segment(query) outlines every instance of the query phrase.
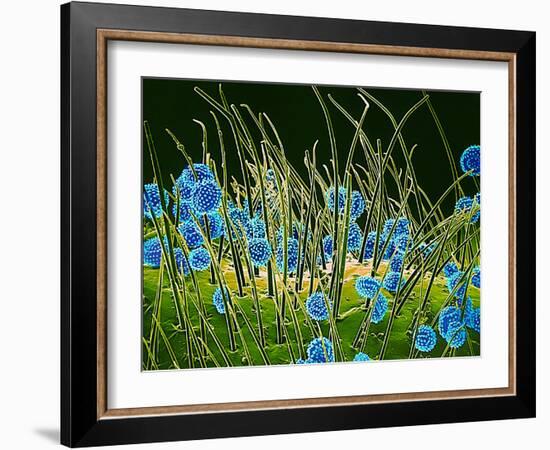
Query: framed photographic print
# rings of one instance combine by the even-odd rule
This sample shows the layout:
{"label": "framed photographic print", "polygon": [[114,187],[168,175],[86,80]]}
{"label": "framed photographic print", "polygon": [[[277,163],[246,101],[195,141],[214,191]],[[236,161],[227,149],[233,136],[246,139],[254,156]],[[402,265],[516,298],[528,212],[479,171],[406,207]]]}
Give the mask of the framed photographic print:
{"label": "framed photographic print", "polygon": [[62,5],[62,208],[62,444],[85,446],[529,417],[535,414],[535,33],[528,32],[84,3]]}

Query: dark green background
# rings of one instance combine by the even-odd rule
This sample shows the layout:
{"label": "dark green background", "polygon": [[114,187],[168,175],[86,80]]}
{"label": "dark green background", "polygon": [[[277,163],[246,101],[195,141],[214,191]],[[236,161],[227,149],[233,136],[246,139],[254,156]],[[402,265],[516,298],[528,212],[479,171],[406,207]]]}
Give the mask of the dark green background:
{"label": "dark green background", "polygon": [[[149,122],[164,177],[172,174],[177,177],[185,165],[184,159],[164,129],[169,128],[184,145],[193,160],[199,162],[202,156],[202,135],[200,127],[192,119],[201,120],[208,128],[209,150],[219,167],[220,161],[219,144],[209,106],[193,89],[198,86],[218,100],[218,82],[176,79],[143,78],[142,87],[142,117]],[[315,140],[319,140],[317,151],[318,167],[329,163],[330,151],[327,130],[321,107],[310,85],[272,84],[222,81],[223,89],[229,102],[238,105],[246,102],[255,112],[266,112],[275,125],[285,146],[287,158],[300,173],[304,171],[304,149],[311,149]],[[427,106],[423,105],[411,116],[402,133],[408,146],[418,145],[413,160],[419,183],[432,199],[439,197],[452,182],[452,175],[442,141]],[[459,157],[465,147],[480,143],[480,93],[429,91],[430,98],[443,126],[459,169]],[[331,113],[341,162],[345,162],[354,132],[353,127],[329,101],[326,97],[329,93],[358,120],[364,106],[353,87],[318,86],[325,98]],[[388,108],[398,121],[423,96],[419,90],[367,88],[367,90]],[[381,138],[383,149],[387,148],[393,132],[393,127],[384,112],[372,103],[365,120],[364,129],[372,143]],[[230,130],[222,116],[217,115],[223,126],[230,176],[240,173]],[[148,151],[143,138],[143,182],[152,182],[152,171]],[[463,184],[468,195],[476,192],[471,180]],[[360,163],[362,152],[357,150],[355,160]],[[397,147],[393,154],[397,159],[401,152]],[[243,116],[248,117],[243,109]]]}

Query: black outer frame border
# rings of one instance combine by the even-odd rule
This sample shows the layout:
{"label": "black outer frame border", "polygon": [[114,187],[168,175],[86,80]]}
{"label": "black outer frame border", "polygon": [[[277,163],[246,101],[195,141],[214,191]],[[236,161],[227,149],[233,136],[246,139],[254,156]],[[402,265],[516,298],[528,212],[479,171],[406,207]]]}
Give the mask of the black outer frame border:
{"label": "black outer frame border", "polygon": [[[535,100],[535,32],[530,32],[319,18],[87,3],[78,2],[61,5],[61,443],[71,447],[322,431],[535,417]],[[96,243],[96,32],[98,28],[288,39],[505,52],[516,53],[516,180],[517,343],[516,366],[517,395],[513,396],[288,409],[105,419],[97,420],[96,274],[97,270]]]}

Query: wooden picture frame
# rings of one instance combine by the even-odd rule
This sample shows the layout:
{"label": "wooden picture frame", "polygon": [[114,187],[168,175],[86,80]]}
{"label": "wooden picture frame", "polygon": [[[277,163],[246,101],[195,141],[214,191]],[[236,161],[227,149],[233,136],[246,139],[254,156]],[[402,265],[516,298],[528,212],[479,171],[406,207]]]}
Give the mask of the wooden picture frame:
{"label": "wooden picture frame", "polygon": [[[62,204],[61,255],[62,292],[61,333],[61,442],[69,446],[84,446],[302,432],[530,417],[535,416],[535,33],[529,32],[359,21],[85,3],[76,2],[61,6],[61,143],[61,200]],[[107,404],[106,345],[107,340],[106,275],[107,271],[106,186],[106,142],[107,130],[106,101],[107,45],[108,40],[117,40],[357,53],[408,56],[506,61],[509,68],[509,244],[510,265],[509,306],[509,386],[504,388],[344,397],[208,404],[199,406],[179,405],[129,409],[109,409]]]}

